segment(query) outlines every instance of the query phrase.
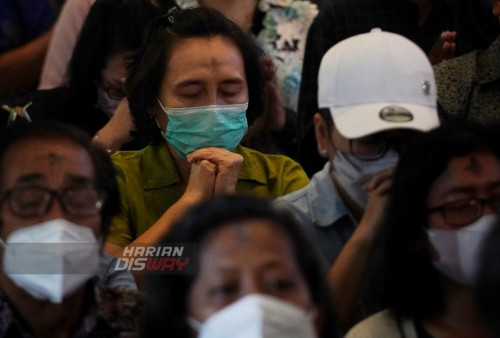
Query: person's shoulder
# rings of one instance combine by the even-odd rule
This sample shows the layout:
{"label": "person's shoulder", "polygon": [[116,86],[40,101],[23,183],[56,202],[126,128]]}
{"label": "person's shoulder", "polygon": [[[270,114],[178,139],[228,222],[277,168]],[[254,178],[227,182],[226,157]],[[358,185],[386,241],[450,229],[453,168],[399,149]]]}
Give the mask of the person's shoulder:
{"label": "person's shoulder", "polygon": [[115,168],[118,177],[129,177],[131,176],[136,177],[140,173],[145,154],[151,146],[148,146],[140,150],[135,150],[117,151],[111,155],[111,159]]}
{"label": "person's shoulder", "polygon": [[403,319],[401,323],[398,322],[393,311],[389,309],[385,309],[374,314],[357,324],[347,332],[345,338],[362,338],[395,337],[403,336],[409,338],[417,338],[417,334],[412,320],[408,319]]}
{"label": "person's shoulder", "polygon": [[119,165],[128,163],[131,164],[135,162],[139,161],[149,152],[153,150],[154,146],[153,145],[149,145],[139,150],[120,150],[116,152],[111,155],[111,158],[114,163]]}
{"label": "person's shoulder", "polygon": [[144,313],[144,294],[138,291],[112,288],[99,286],[94,287],[96,306],[97,304],[97,313],[113,331],[123,334],[132,334],[138,330],[137,319],[139,317]]}
{"label": "person's shoulder", "polygon": [[246,157],[252,159],[258,159],[264,161],[268,161],[276,163],[283,163],[298,164],[296,161],[285,155],[273,154],[268,154],[260,152],[260,151],[249,148],[242,146],[238,146],[236,152],[240,153],[244,158]]}
{"label": "person's shoulder", "polygon": [[257,170],[264,170],[270,174],[275,173],[280,173],[291,170],[294,171],[299,171],[303,172],[307,176],[303,170],[300,164],[286,155],[270,154],[266,154],[259,151],[248,148],[241,146],[239,146],[236,151],[242,155],[244,159],[247,163],[243,165],[249,165]]}
{"label": "person's shoulder", "polygon": [[482,52],[481,50],[476,50],[469,53],[446,60],[443,61],[433,66],[434,71],[437,83],[438,82],[448,81],[457,79],[470,78],[474,75],[476,61],[478,57]]}
{"label": "person's shoulder", "polygon": [[234,151],[243,156],[244,160],[239,175],[240,179],[252,180],[264,183],[277,189],[274,191],[273,198],[295,191],[305,186],[309,183],[309,178],[299,163],[284,155],[265,154],[239,145]]}

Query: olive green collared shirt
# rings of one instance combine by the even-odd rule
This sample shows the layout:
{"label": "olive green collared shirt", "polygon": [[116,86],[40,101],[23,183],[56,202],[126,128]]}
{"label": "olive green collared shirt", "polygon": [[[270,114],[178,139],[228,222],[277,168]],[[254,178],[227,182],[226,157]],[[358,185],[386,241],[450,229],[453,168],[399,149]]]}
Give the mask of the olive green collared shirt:
{"label": "olive green collared shirt", "polygon": [[[139,151],[124,151],[115,153],[112,158],[116,168],[116,173],[121,196],[121,212],[112,221],[107,241],[121,246],[125,246],[143,233],[161,217],[165,211],[177,201],[183,193],[177,168],[165,142],[146,147]],[[290,193],[303,187],[308,184],[309,180],[306,174],[298,163],[285,156],[279,155],[268,155],[244,147],[239,146],[233,151],[243,156],[244,160],[240,169],[239,178],[236,189],[238,193],[272,199]]]}

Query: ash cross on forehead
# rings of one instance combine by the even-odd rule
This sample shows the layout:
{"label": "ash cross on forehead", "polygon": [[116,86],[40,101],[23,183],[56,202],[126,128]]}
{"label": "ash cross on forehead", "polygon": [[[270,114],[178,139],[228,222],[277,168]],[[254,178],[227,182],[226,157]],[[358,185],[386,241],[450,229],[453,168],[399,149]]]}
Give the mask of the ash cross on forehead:
{"label": "ash cross on forehead", "polygon": [[465,167],[465,170],[471,171],[473,174],[477,175],[482,171],[482,167],[474,156],[470,156],[469,160],[469,164]]}
{"label": "ash cross on forehead", "polygon": [[49,163],[52,165],[56,164],[61,161],[63,157],[55,153],[49,153],[48,156]]}

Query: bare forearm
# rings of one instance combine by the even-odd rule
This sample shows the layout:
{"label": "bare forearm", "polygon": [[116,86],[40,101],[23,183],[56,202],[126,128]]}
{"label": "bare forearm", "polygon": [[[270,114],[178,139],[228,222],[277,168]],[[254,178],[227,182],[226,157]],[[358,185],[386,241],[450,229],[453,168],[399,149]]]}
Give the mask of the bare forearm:
{"label": "bare forearm", "polygon": [[5,53],[0,56],[0,99],[3,99],[11,95],[15,95],[34,87],[38,82],[45,56],[52,33],[52,29],[35,40],[25,45]]}
{"label": "bare forearm", "polygon": [[340,324],[343,330],[347,331],[352,325],[356,308],[359,302],[373,251],[374,245],[373,236],[360,225],[346,244],[335,261],[328,274],[328,283],[331,288],[335,298],[335,305],[337,309]]}
{"label": "bare forearm", "polygon": [[[193,197],[184,197],[170,207],[151,227],[129,244],[130,245],[158,243],[161,239],[165,237],[170,230],[173,224],[180,219],[191,206],[201,201],[201,198]],[[125,248],[112,243],[106,242],[103,250],[116,257],[121,257]]]}

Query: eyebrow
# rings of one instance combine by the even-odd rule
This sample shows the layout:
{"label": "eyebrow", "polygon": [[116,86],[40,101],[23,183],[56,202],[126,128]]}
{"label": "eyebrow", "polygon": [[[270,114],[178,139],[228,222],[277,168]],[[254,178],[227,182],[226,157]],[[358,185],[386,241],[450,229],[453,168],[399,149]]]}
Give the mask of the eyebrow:
{"label": "eyebrow", "polygon": [[[267,270],[277,268],[283,268],[288,271],[288,267],[286,265],[282,264],[280,260],[274,259],[267,262],[261,266],[259,266],[259,270]],[[233,265],[235,266],[221,266],[217,268],[216,269],[217,272],[228,273],[233,273],[237,271],[239,266],[237,265]]]}
{"label": "eyebrow", "polygon": [[[460,186],[462,187],[457,187],[453,188],[446,193],[448,195],[459,193],[461,193],[472,194],[478,190],[475,186]],[[500,181],[494,181],[496,182],[489,183],[487,186],[487,190],[490,190],[496,188],[500,186]]]}
{"label": "eyebrow", "polygon": [[221,82],[224,84],[242,84],[244,83],[243,79],[237,78],[230,78],[232,79],[227,79]]}
{"label": "eyebrow", "polygon": [[34,173],[30,174],[24,175],[18,178],[17,177],[16,183],[27,184],[31,183],[35,183],[46,180],[44,179],[46,178],[42,175],[38,173]]}
{"label": "eyebrow", "polygon": [[[16,184],[27,185],[41,182],[46,181],[46,177],[44,175],[37,173],[33,173],[31,174],[23,175],[16,180]],[[65,175],[64,182],[77,185],[89,185],[94,184],[93,179],[84,176],[78,175]]]}
{"label": "eyebrow", "polygon": [[86,185],[93,184],[95,183],[93,179],[85,176],[78,175],[74,175],[68,174],[70,175],[66,175],[64,181],[67,182],[74,184],[81,185]]}
{"label": "eyebrow", "polygon": [[[184,80],[180,82],[175,85],[177,87],[183,87],[191,85],[201,85],[204,81],[197,79],[191,79],[187,80]],[[244,83],[243,79],[237,78],[231,78],[223,81],[222,80],[222,84],[242,84]]]}

